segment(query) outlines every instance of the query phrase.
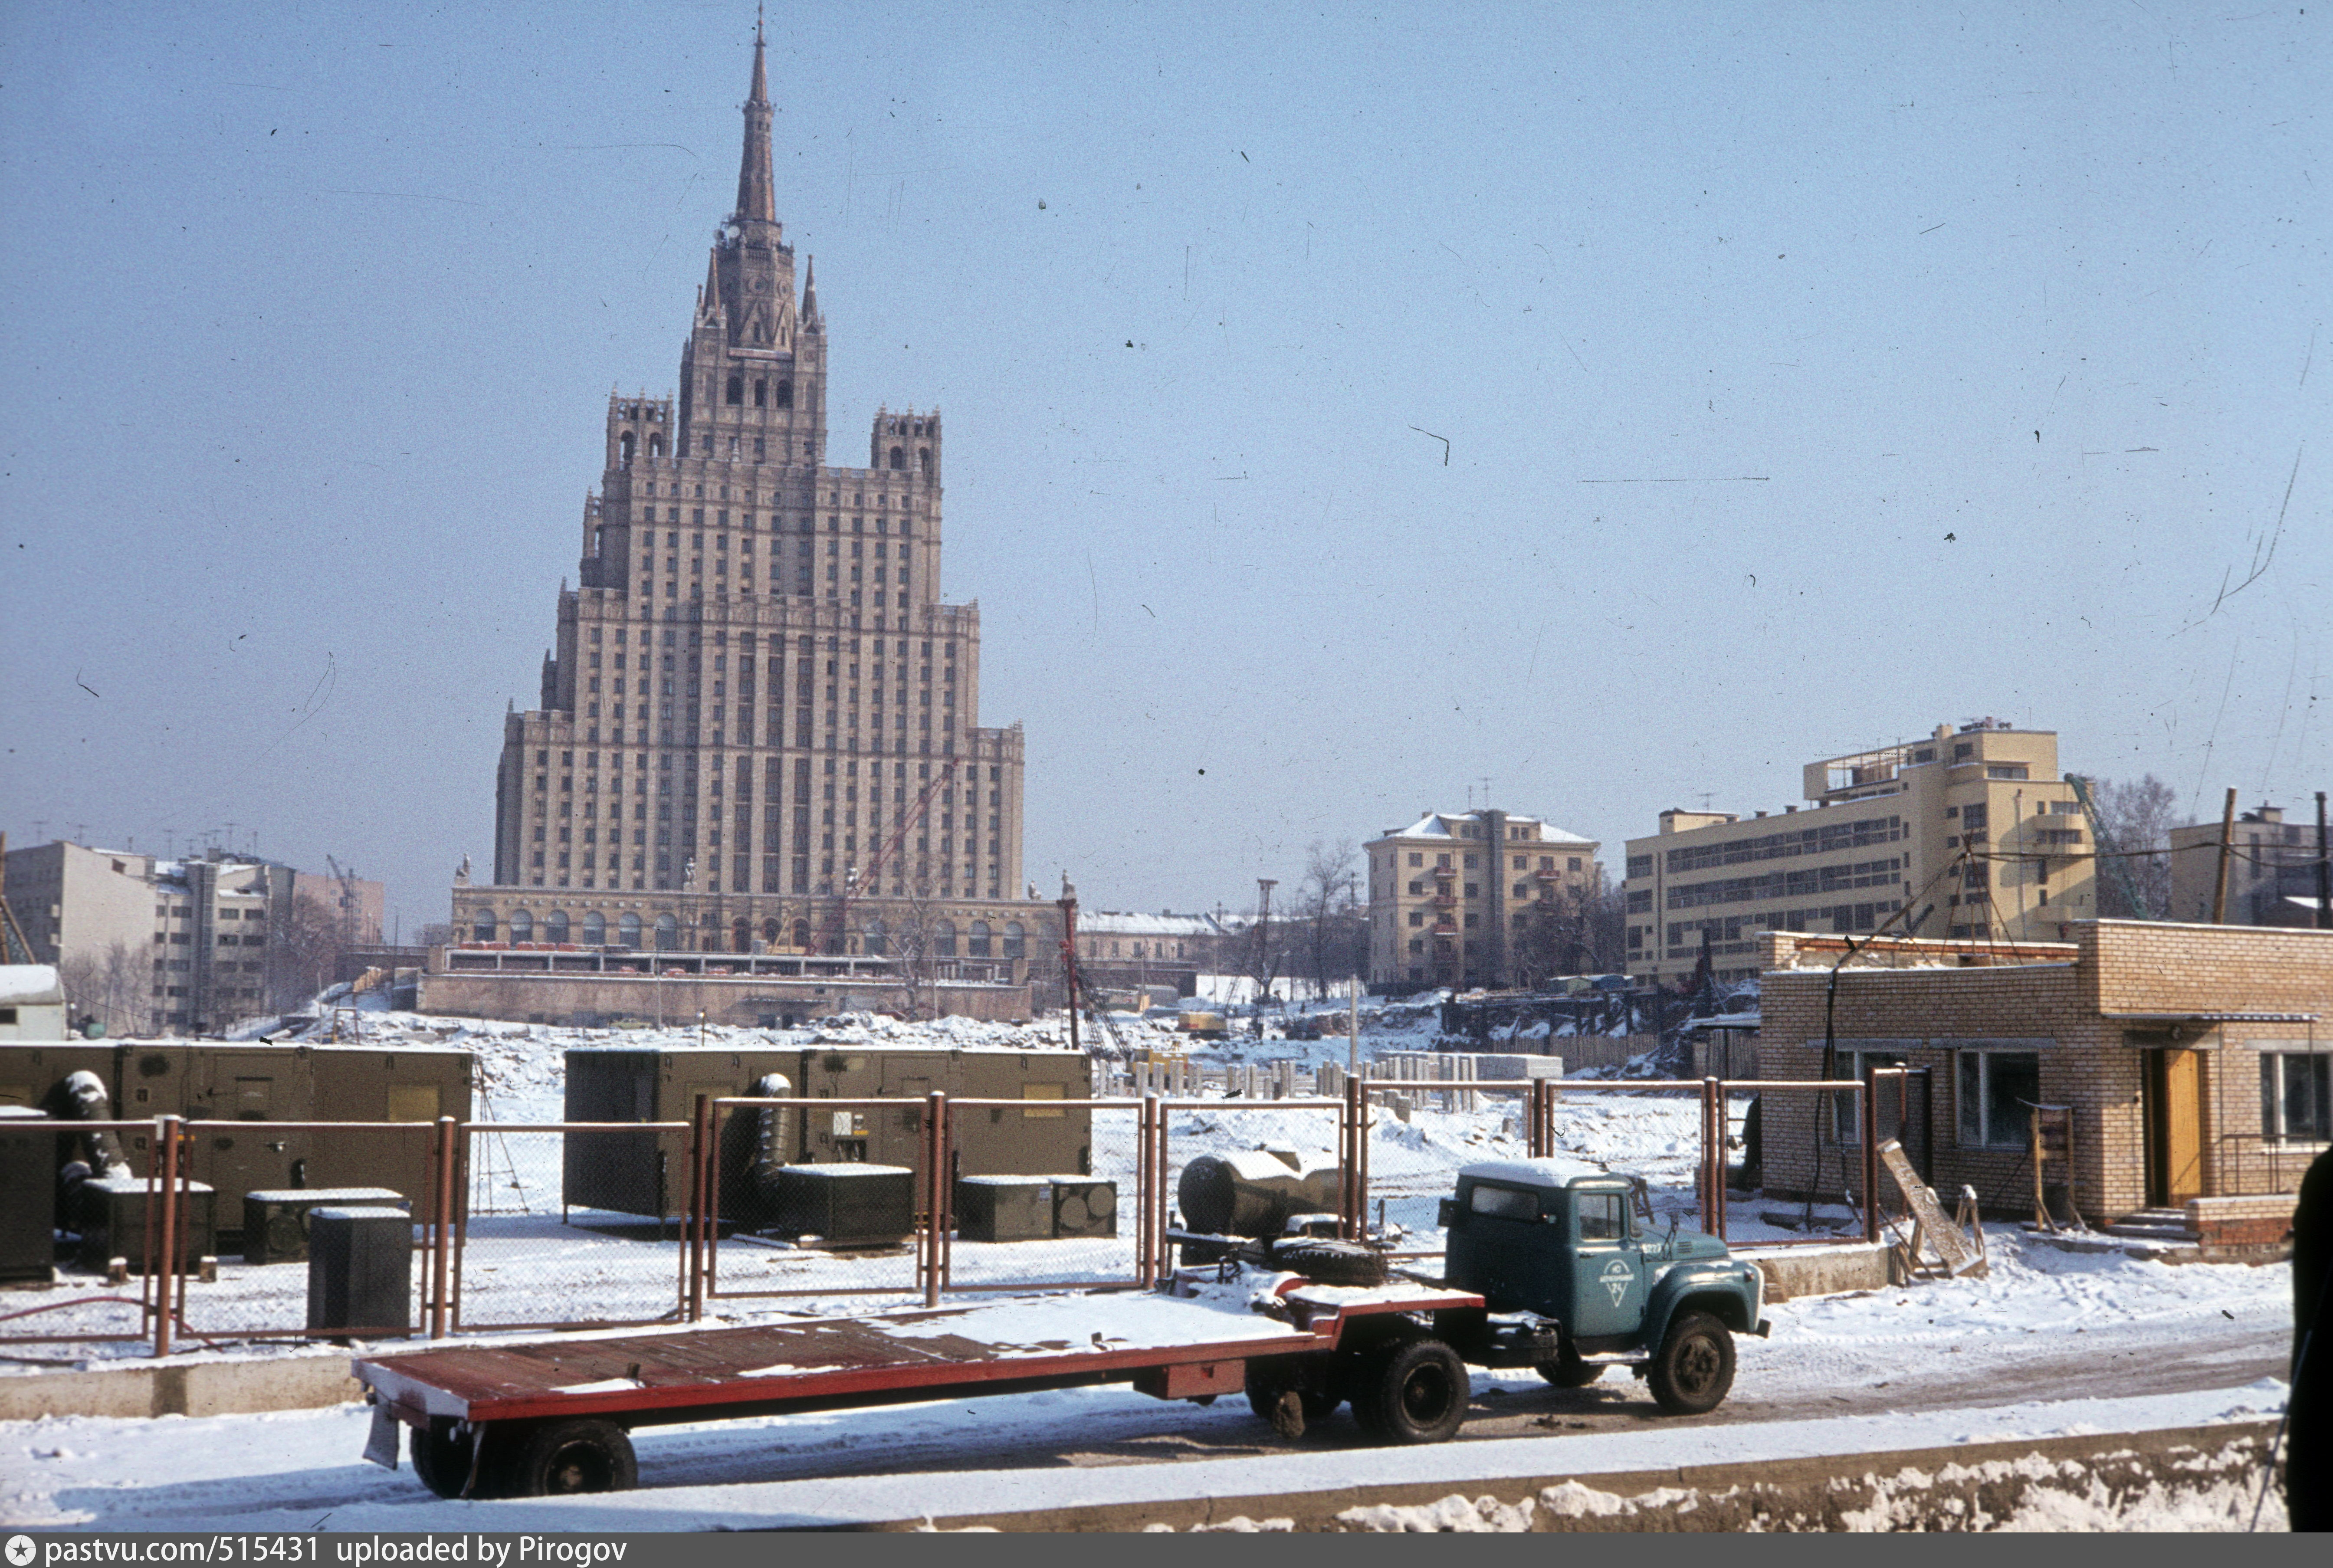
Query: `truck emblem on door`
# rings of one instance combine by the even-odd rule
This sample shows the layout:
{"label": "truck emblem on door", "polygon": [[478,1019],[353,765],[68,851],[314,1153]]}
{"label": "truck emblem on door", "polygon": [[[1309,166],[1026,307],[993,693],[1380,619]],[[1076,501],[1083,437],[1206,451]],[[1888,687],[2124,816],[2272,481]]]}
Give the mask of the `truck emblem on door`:
{"label": "truck emblem on door", "polygon": [[1619,1306],[1633,1279],[1633,1273],[1623,1259],[1616,1257],[1608,1261],[1599,1275],[1599,1281],[1608,1291],[1615,1307]]}

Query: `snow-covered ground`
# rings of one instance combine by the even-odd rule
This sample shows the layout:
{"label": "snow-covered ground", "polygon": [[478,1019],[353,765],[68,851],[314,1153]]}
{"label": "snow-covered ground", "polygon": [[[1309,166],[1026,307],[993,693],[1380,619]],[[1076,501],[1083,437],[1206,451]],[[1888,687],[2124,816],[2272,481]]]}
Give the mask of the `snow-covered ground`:
{"label": "snow-covered ground", "polygon": [[[1234,1400],[1200,1412],[1117,1390],[1091,1390],[645,1430],[638,1434],[642,1490],[559,1502],[447,1503],[427,1493],[406,1467],[391,1473],[360,1460],[370,1415],[361,1405],[278,1415],[138,1421],[68,1418],[0,1426],[0,1525],[110,1530],[234,1531],[600,1530],[700,1529],[953,1515],[1188,1497],[1243,1496],[1385,1482],[1452,1484],[1522,1476],[1599,1474],[2260,1419],[2280,1408],[2283,1386],[2269,1379],[2247,1387],[2127,1398],[2019,1401],[1931,1412],[1878,1412],[1746,1426],[1647,1423],[1619,1432],[1492,1437],[1426,1449],[1360,1448],[1343,1432],[1290,1449]],[[1212,1426],[1253,1439],[1253,1449],[1230,1457],[1186,1457],[1188,1442],[1133,1457],[1140,1439],[1166,1427],[1186,1434]],[[2230,1527],[2226,1507],[2121,1522],[2123,1527]],[[2019,1527],[2095,1527],[2099,1521],[2069,1509],[2066,1517],[2022,1521]],[[2267,1526],[2282,1524],[2271,1497]]]}
{"label": "snow-covered ground", "polygon": [[[2180,1401],[2181,1420],[2275,1408],[2281,1390],[2258,1381],[2281,1366],[2290,1311],[2289,1268],[2151,1263],[2117,1253],[2060,1253],[2010,1227],[1991,1227],[1992,1277],[1772,1304],[1771,1340],[1743,1340],[1734,1397],[1710,1419],[1647,1425],[1642,1388],[1616,1374],[1585,1390],[1551,1390],[1530,1373],[1477,1373],[1475,1417],[1450,1456],[1518,1448],[1512,1474],[1608,1464],[1609,1443],[1624,1438],[1665,1457],[1705,1425],[1728,1427],[1727,1457],[1748,1457],[1742,1429],[1808,1430],[1829,1418],[1871,1423],[1856,1439],[1874,1448],[1910,1446],[1935,1423],[1963,1438],[2157,1419],[2153,1405],[2107,1408],[2120,1395]],[[1196,1454],[1225,1456],[1173,1467],[1178,1486],[1220,1467],[1224,1495],[1259,1490],[1257,1465],[1292,1466],[1286,1485],[1317,1474],[1364,1479],[1389,1462],[1357,1448],[1341,1418],[1320,1438],[1334,1451],[1286,1456],[1244,1408],[1163,1405],[1119,1388],[648,1430],[639,1437],[645,1495],[605,1515],[608,1528],[816,1516],[881,1497],[880,1484],[807,1477],[917,1476],[917,1496],[1035,1495],[1061,1476]],[[10,1523],[121,1527],[234,1527],[432,1528],[531,1505],[446,1505],[426,1497],[410,1477],[357,1463],[365,1417],[348,1408],[270,1416],[130,1422],[72,1417],[0,1426],[0,1514]],[[585,1303],[601,1316],[653,1316],[673,1302],[678,1245],[630,1226],[560,1225],[558,1135],[508,1133],[481,1164],[464,1301],[474,1321],[514,1323]],[[1422,1084],[1407,1116],[1383,1115],[1372,1140],[1373,1194],[1418,1253],[1438,1247],[1433,1209],[1459,1166],[1524,1152],[1512,1097],[1450,1104]],[[371,1014],[367,1037],[460,1045],[479,1053],[483,1114],[504,1122],[556,1120],[562,1112],[563,1051],[577,1044],[694,1045],[696,1030],[598,1032]],[[1557,1107],[1558,1150],[1587,1163],[1645,1178],[1656,1214],[1690,1214],[1699,1121],[1694,1100],[1575,1087]],[[1174,1157],[1279,1146],[1323,1162],[1335,1156],[1335,1113],[1233,1098],[1175,1115]],[[721,1251],[728,1287],[809,1288],[912,1281],[911,1255],[853,1259],[736,1239]],[[1131,1272],[1131,1239],[955,1246],[957,1280],[1097,1279]],[[859,1017],[792,1032],[811,1039],[1023,1050],[1065,1044],[1065,1028],[950,1022],[936,1027]],[[297,1320],[305,1271],[227,1264],[218,1284],[193,1286],[189,1304],[197,1323],[245,1309]],[[1096,1121],[1096,1171],[1131,1193],[1133,1116],[1102,1111]],[[1343,1057],[1339,1039],[1318,1043],[1235,1040],[1198,1054],[1203,1062]],[[814,1297],[716,1301],[715,1321],[741,1322],[817,1305]],[[1431,1034],[1425,1018],[1365,1034],[1365,1047],[1416,1049]],[[706,1044],[759,1043],[762,1033],[707,1029]],[[831,1297],[829,1310],[859,1313],[885,1303],[882,1297]],[[1752,1202],[1732,1211],[1732,1234],[1758,1233]],[[91,1365],[86,1347],[56,1347],[54,1366]],[[498,1513],[491,1527],[537,1527],[533,1515]],[[2111,1525],[2069,1501],[2066,1519]]]}

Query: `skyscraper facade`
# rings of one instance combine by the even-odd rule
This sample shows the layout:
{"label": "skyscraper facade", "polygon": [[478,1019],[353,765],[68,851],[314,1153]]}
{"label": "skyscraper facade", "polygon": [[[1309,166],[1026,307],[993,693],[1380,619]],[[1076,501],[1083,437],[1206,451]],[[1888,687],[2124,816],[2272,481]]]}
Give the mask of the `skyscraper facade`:
{"label": "skyscraper facade", "polygon": [[980,626],[977,604],[942,601],[942,425],[938,410],[877,411],[863,468],[827,463],[830,359],[811,265],[797,268],[775,211],[765,53],[757,35],[734,208],[715,238],[682,353],[677,397],[612,396],[607,412],[602,483],[584,508],[579,586],[562,590],[537,708],[508,714],[499,769],[493,884],[456,880],[454,916],[460,940],[645,932],[642,945],[692,950],[885,953],[911,921],[919,948],[938,957],[1022,957],[973,934],[1022,929],[1022,732],[979,725]]}

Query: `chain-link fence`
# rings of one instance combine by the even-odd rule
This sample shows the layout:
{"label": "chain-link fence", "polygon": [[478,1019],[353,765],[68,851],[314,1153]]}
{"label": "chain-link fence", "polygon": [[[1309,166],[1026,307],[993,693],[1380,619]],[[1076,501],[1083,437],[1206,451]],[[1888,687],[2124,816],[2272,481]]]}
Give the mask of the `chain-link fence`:
{"label": "chain-link fence", "polygon": [[930,1220],[936,1203],[930,1178],[939,1121],[933,1095],[921,1098],[755,1097],[712,1099],[700,1102],[692,1153],[690,1311],[700,1315],[709,1302],[734,1313],[745,1302],[923,1298],[936,1257]]}
{"label": "chain-link fence", "polygon": [[942,1216],[936,1232],[938,1289],[949,1292],[1123,1288],[1143,1284],[1147,1189],[1156,1164],[1146,1160],[1151,1122],[1150,1101],[1106,1099],[1052,1101],[948,1099],[942,1109]]}
{"label": "chain-link fence", "polygon": [[[440,1169],[454,1122],[280,1122],[190,1121],[172,1116],[136,1122],[9,1121],[10,1217],[24,1227],[26,1246],[0,1323],[0,1339],[100,1345],[98,1355],[264,1340],[395,1336],[421,1330],[413,1295],[367,1297],[365,1313],[328,1312],[321,1323],[309,1265],[312,1217],[320,1211],[360,1209],[389,1222],[413,1265],[408,1278],[425,1281],[431,1266]],[[288,1169],[343,1184],[281,1188],[252,1186],[251,1171]]]}
{"label": "chain-link fence", "polygon": [[666,1139],[686,1140],[687,1123],[469,1123],[457,1131],[456,1184],[465,1207],[454,1223],[446,1332],[622,1326],[677,1320],[681,1314],[686,1195],[675,1190]]}

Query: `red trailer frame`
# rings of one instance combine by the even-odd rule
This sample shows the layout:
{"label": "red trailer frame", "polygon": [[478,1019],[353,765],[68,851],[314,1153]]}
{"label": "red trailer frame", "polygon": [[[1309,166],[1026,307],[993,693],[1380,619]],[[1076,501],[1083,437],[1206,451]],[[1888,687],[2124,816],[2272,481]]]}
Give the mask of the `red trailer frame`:
{"label": "red trailer frame", "polygon": [[[990,1303],[769,1324],[448,1348],[355,1360],[352,1370],[375,1413],[366,1457],[394,1467],[401,1425],[412,1428],[415,1470],[442,1496],[518,1495],[629,1486],[634,1473],[625,1428],[1123,1383],[1158,1399],[1206,1400],[1247,1390],[1250,1361],[1291,1364],[1375,1344],[1427,1340],[1432,1313],[1483,1312],[1481,1295],[1404,1283],[1373,1289],[1321,1286],[1291,1278],[1278,1288],[1286,1321],[1156,1297],[1142,1298],[1188,1315],[1188,1331],[1172,1342],[1113,1348],[1107,1343],[1025,1342],[995,1332],[1023,1303]],[[609,1461],[561,1472],[554,1455],[535,1456],[539,1438],[555,1448],[562,1432]],[[1037,1302],[1092,1300],[1100,1321],[1128,1297],[1046,1296]],[[1465,1388],[1460,1377],[1456,1420],[1463,1420]],[[954,1322],[963,1332],[928,1332]]]}

